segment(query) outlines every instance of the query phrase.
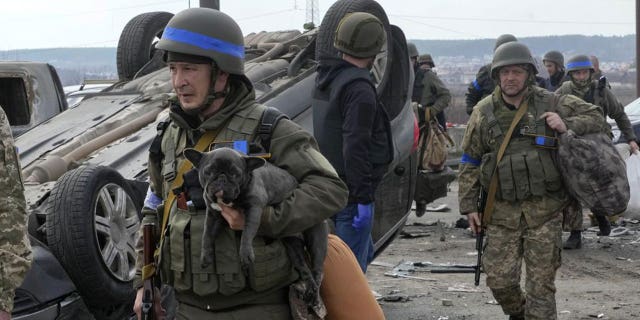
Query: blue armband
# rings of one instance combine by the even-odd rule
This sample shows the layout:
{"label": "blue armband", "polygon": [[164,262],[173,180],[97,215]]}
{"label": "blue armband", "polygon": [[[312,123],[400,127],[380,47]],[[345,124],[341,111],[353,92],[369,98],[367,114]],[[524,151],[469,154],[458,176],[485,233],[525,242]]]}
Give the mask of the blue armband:
{"label": "blue armband", "polygon": [[477,79],[474,79],[472,83],[472,84],[476,90],[481,91],[481,88],[477,81]]}
{"label": "blue armband", "polygon": [[162,202],[163,200],[154,193],[153,193],[151,189],[149,188],[146,195],[144,202],[144,207],[155,210]]}
{"label": "blue armband", "polygon": [[481,160],[473,158],[469,155],[465,153],[463,153],[460,162],[460,164],[469,164],[474,166],[478,166],[481,164]]}

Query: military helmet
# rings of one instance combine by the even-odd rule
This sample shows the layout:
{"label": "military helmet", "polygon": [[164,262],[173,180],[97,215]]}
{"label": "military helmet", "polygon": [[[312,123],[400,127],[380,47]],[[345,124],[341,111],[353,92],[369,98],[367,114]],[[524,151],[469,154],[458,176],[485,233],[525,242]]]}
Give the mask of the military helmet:
{"label": "military helmet", "polygon": [[228,15],[217,10],[208,8],[190,8],[177,13],[168,23],[156,47],[165,51],[211,58],[220,69],[231,74],[244,75],[244,38],[241,30],[237,23]]}
{"label": "military helmet", "polygon": [[414,57],[418,57],[419,55],[416,45],[414,43],[408,42],[407,45],[409,56],[409,57],[413,58]]}
{"label": "military helmet", "polygon": [[543,57],[543,62],[546,61],[550,61],[556,63],[556,65],[560,68],[564,68],[564,57],[562,53],[558,51],[554,50],[547,52]]}
{"label": "military helmet", "polygon": [[496,40],[494,47],[494,52],[496,51],[499,46],[505,43],[512,42],[517,42],[517,38],[514,35],[510,34],[501,34]]}
{"label": "military helmet", "polygon": [[371,14],[363,12],[356,12],[345,15],[340,21],[335,32],[334,43],[334,47],[342,52],[358,58],[367,58],[372,57],[379,53],[385,42],[386,36],[384,26],[378,18]]}
{"label": "military helmet", "polygon": [[418,61],[419,64],[428,64],[432,67],[436,67],[435,66],[432,56],[429,54],[424,54],[419,56]]}
{"label": "military helmet", "polygon": [[589,56],[581,54],[582,55],[577,55],[570,58],[568,61],[566,66],[567,72],[570,72],[580,70],[588,69],[594,72],[595,70]]}
{"label": "military helmet", "polygon": [[526,45],[518,42],[509,42],[502,45],[495,51],[491,67],[491,73],[492,77],[496,78],[497,71],[502,67],[512,65],[529,64],[533,70],[533,74],[537,74],[536,63],[532,56],[530,51]]}

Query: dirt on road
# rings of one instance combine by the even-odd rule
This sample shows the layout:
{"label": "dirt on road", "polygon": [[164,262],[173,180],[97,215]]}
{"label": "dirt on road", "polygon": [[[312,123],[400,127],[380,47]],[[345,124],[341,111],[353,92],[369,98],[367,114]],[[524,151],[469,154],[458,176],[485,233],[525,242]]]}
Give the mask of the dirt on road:
{"label": "dirt on road", "polygon": [[[474,286],[474,273],[449,274],[431,273],[429,264],[472,265],[476,263],[475,239],[467,229],[455,228],[455,222],[460,218],[457,201],[457,182],[451,184],[448,197],[438,200],[429,207],[446,204],[449,210],[444,212],[428,212],[420,219],[412,213],[403,231],[411,237],[398,237],[369,267],[367,275],[371,288],[380,296],[379,300],[387,319],[395,320],[432,319],[448,320],[461,319],[507,319],[485,283],[485,274],[481,275],[480,286]],[[563,250],[562,255],[562,265],[556,276],[558,319],[640,319],[640,224],[635,220],[621,220],[625,229],[617,229],[625,234],[614,237],[598,237],[594,228],[583,233],[583,248],[576,250]],[[585,218],[585,226],[589,226],[589,219]],[[393,278],[393,272],[400,275]],[[565,232],[563,240],[569,236]]]}

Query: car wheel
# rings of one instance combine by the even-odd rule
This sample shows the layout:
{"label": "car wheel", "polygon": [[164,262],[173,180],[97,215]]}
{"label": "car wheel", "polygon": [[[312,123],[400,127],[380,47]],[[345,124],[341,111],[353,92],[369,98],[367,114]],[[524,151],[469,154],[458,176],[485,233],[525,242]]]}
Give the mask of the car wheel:
{"label": "car wheel", "polygon": [[118,172],[108,167],[100,166],[84,166],[63,174],[51,191],[47,206],[47,241],[50,248],[67,272],[88,305],[92,306],[110,304],[118,304],[133,299],[132,281],[135,274],[135,262],[136,258],[135,243],[140,223],[140,205],[133,201],[133,192],[129,185]]}
{"label": "car wheel", "polygon": [[173,17],[173,13],[163,12],[147,12],[139,15],[133,18],[127,23],[122,32],[119,39],[116,58],[118,74],[120,80],[130,80],[142,75],[147,74],[164,66],[163,57],[163,52],[154,48],[161,37],[165,27],[170,19]]}
{"label": "car wheel", "polygon": [[336,2],[329,8],[322,21],[319,30],[316,42],[316,57],[317,61],[321,57],[336,57],[338,54],[338,50],[334,48],[333,44],[335,31],[339,22],[347,13],[358,12],[366,12],[378,17],[383,24],[387,34],[385,48],[382,53],[378,54],[372,69],[375,80],[378,86],[384,88],[387,82],[389,71],[392,65],[387,63],[387,56],[392,55],[392,33],[390,27],[388,18],[383,8],[376,1],[370,0],[341,0]]}

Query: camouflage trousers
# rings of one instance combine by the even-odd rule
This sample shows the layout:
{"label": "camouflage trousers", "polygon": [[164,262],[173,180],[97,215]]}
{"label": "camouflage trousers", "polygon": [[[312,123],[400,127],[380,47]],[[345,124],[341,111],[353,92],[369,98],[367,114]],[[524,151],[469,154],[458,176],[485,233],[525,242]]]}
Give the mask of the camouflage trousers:
{"label": "camouflage trousers", "polygon": [[563,231],[583,231],[583,213],[582,206],[578,200],[572,199],[568,205],[563,209]]}
{"label": "camouflage trousers", "polygon": [[204,310],[200,308],[189,305],[183,303],[179,303],[177,308],[176,319],[181,320],[206,320],[210,319],[225,320],[238,320],[253,319],[276,320],[284,320],[291,319],[290,307],[286,304],[256,305],[249,305],[235,310],[220,312],[212,312]]}
{"label": "camouflage trousers", "polygon": [[[516,315],[524,312],[526,320],[542,319],[547,320],[557,319],[555,296],[556,289],[554,284],[556,272],[561,265],[562,215],[558,214],[550,220],[534,228],[529,228],[523,214],[517,229],[510,229],[502,226],[490,224],[487,229],[487,241],[483,258],[483,268],[487,276],[487,286],[491,289],[495,299],[501,306],[505,314]],[[523,259],[525,263],[525,293],[521,288],[520,283]]]}

